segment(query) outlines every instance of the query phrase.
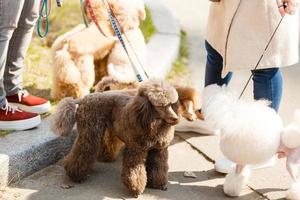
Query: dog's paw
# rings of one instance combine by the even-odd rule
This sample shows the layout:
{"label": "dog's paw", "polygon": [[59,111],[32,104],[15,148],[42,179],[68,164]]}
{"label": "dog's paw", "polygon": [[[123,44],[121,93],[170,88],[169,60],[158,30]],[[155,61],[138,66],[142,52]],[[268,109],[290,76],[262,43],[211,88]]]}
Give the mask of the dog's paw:
{"label": "dog's paw", "polygon": [[164,185],[159,188],[163,191],[167,191],[168,189],[167,185]]}
{"label": "dog's paw", "polygon": [[160,190],[165,191],[169,190],[168,189],[168,188],[167,184],[159,184],[157,185],[153,184],[149,184],[148,182],[147,186],[148,188]]}
{"label": "dog's paw", "polygon": [[295,182],[297,183],[293,183],[291,187],[287,192],[286,195],[286,199],[293,200],[300,200],[300,182]]}
{"label": "dog's paw", "polygon": [[139,196],[140,194],[141,196],[142,192],[137,190],[132,190],[131,192],[133,197],[136,198],[140,197]]}
{"label": "dog's paw", "polygon": [[240,196],[244,189],[245,189],[247,181],[248,181],[249,173],[250,172],[246,172],[248,170],[245,170],[245,173],[237,174],[234,172],[229,173],[226,177],[223,190],[224,190],[224,193],[229,196],[234,197]]}
{"label": "dog's paw", "polygon": [[68,178],[65,178],[61,184],[60,185],[61,188],[64,189],[69,189],[75,187],[75,183]]}

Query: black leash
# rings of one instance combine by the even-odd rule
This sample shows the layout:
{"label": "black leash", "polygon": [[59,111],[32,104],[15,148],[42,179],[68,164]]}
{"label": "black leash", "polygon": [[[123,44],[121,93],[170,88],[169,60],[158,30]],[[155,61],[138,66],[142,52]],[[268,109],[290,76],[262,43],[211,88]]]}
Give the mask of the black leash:
{"label": "black leash", "polygon": [[[264,50],[264,51],[258,61],[254,69],[252,70],[256,70],[258,67],[263,58],[264,58],[265,54],[267,51],[272,41],[280,26],[284,18],[284,15],[279,22],[275,30],[271,36],[271,37]],[[250,82],[253,76],[253,74],[251,74],[248,80],[239,97],[239,99],[242,97]]]}

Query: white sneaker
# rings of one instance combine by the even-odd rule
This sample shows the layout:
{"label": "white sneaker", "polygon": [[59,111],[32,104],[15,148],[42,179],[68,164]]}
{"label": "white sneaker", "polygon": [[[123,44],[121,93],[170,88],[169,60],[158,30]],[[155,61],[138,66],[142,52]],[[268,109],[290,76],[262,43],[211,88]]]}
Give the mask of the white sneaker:
{"label": "white sneaker", "polygon": [[[236,164],[224,157],[216,161],[215,166],[215,170],[220,173],[226,174],[230,172],[235,166]],[[260,169],[265,168],[272,167],[276,165],[276,157],[274,157],[269,160],[265,162],[260,164],[251,165],[248,167],[252,170]]]}
{"label": "white sneaker", "polygon": [[217,133],[218,131],[213,129],[213,126],[206,121],[201,120],[189,121],[184,118],[181,117],[180,120],[179,125],[178,123],[175,127],[175,131],[180,132],[190,132],[199,133],[205,135],[217,135]]}

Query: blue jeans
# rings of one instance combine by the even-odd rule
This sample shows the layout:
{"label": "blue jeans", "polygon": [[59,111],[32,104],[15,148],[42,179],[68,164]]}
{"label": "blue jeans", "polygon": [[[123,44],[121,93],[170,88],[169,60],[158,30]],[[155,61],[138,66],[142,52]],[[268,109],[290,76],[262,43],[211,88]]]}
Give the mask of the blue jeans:
{"label": "blue jeans", "polygon": [[[253,90],[254,95],[254,99],[258,100],[263,99],[267,100],[271,102],[271,107],[277,111],[278,111],[280,105],[282,94],[282,85],[283,83],[281,71],[277,66],[273,68],[264,69],[252,70],[253,79],[252,77],[254,87]],[[227,85],[230,81],[232,77],[233,73],[232,72],[228,73],[226,77],[222,79],[221,75],[223,66],[223,59],[221,55],[205,40],[205,45],[207,53],[207,57],[205,77],[205,86],[212,84],[216,84],[221,85],[225,84]]]}

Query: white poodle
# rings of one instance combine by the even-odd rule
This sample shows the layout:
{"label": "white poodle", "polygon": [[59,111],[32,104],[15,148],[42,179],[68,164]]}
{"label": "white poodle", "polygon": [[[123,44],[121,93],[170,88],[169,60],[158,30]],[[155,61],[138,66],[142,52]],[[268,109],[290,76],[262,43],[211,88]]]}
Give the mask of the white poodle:
{"label": "white poodle", "polygon": [[296,200],[300,199],[300,183],[297,176],[298,172],[298,168],[300,161],[300,111],[296,112],[294,122],[284,129],[281,118],[272,108],[268,107],[268,101],[246,101],[238,99],[238,96],[230,92],[228,88],[215,85],[211,85],[204,89],[203,105],[202,110],[205,120],[209,121],[215,125],[215,127],[221,131],[221,139],[220,144],[221,150],[225,156],[236,164],[236,168],[230,173],[226,177],[224,185],[224,193],[230,196],[239,196],[246,185],[248,178],[250,174],[247,165],[252,164],[259,164],[272,158],[278,153],[280,157],[287,157],[287,168],[293,180],[293,184],[287,194],[287,198]]}

